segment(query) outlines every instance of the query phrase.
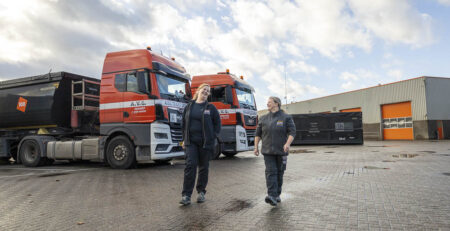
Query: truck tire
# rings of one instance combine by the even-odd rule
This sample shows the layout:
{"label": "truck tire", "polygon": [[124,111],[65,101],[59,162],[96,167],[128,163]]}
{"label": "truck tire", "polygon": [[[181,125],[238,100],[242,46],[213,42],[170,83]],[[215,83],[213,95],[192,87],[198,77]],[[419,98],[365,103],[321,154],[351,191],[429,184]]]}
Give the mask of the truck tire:
{"label": "truck tire", "polygon": [[224,155],[228,157],[232,157],[236,155],[238,153],[236,152],[223,152]]}
{"label": "truck tire", "polygon": [[41,157],[41,153],[39,145],[37,141],[31,139],[27,140],[26,140],[21,144],[19,153],[19,157],[24,165],[28,167],[36,167],[44,164],[45,160],[45,158]]}
{"label": "truck tire", "polygon": [[134,146],[128,138],[124,136],[117,136],[112,139],[108,144],[106,153],[108,162],[111,167],[117,169],[127,169],[135,166],[136,162],[136,159]]}
{"label": "truck tire", "polygon": [[221,144],[218,140],[218,142],[216,142],[216,144],[213,150],[212,157],[212,159],[218,159],[220,155],[222,152]]}

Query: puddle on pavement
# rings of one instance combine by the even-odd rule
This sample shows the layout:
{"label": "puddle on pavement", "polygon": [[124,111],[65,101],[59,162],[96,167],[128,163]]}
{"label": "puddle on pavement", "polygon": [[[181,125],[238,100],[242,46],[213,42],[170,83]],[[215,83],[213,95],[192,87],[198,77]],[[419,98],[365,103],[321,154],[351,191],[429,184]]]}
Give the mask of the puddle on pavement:
{"label": "puddle on pavement", "polygon": [[432,154],[433,153],[437,153],[434,151],[419,151],[419,152]]}
{"label": "puddle on pavement", "polygon": [[313,151],[306,149],[296,149],[294,150],[290,150],[289,154],[290,153],[314,153],[317,151]]}
{"label": "puddle on pavement", "polygon": [[336,153],[332,151],[331,151],[327,151],[324,153]]}
{"label": "puddle on pavement", "polygon": [[395,154],[393,155],[392,156],[392,157],[397,158],[413,158],[420,155],[416,154]]}
{"label": "puddle on pavement", "polygon": [[372,166],[365,166],[362,168],[367,169],[383,169],[387,170],[391,168],[382,167]]}
{"label": "puddle on pavement", "polygon": [[238,212],[244,209],[251,208],[253,207],[253,203],[249,200],[241,200],[235,199],[229,203],[228,207],[224,209],[224,211],[231,212]]}
{"label": "puddle on pavement", "polygon": [[443,175],[450,176],[450,173],[442,173]]}
{"label": "puddle on pavement", "polygon": [[56,173],[49,173],[41,174],[37,177],[47,177],[58,176],[71,174],[68,172],[56,172],[58,173],[54,172]]}

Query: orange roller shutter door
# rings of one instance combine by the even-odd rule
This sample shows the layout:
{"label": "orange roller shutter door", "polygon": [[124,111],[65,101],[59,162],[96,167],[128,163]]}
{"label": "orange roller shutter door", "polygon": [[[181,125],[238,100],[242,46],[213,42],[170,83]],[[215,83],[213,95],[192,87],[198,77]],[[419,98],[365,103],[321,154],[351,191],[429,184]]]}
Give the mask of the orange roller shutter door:
{"label": "orange roller shutter door", "polygon": [[381,106],[382,112],[382,116],[383,124],[382,122],[383,130],[383,136],[384,140],[414,140],[413,134],[412,117],[411,102],[403,102],[401,103],[387,104]]}
{"label": "orange roller shutter door", "polygon": [[360,107],[356,108],[344,109],[340,110],[340,112],[361,112],[361,108]]}

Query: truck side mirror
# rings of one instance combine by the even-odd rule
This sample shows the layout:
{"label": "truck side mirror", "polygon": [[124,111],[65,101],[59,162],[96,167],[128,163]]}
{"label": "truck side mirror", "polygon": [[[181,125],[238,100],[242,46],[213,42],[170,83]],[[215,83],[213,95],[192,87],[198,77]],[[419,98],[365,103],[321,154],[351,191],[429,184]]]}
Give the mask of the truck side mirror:
{"label": "truck side mirror", "polygon": [[137,75],[138,85],[138,91],[142,93],[149,94],[150,94],[149,90],[148,89],[147,80],[146,82],[147,75],[143,74],[139,74]]}
{"label": "truck side mirror", "polygon": [[233,99],[232,88],[231,86],[227,86],[225,89],[226,103],[229,104],[233,105]]}

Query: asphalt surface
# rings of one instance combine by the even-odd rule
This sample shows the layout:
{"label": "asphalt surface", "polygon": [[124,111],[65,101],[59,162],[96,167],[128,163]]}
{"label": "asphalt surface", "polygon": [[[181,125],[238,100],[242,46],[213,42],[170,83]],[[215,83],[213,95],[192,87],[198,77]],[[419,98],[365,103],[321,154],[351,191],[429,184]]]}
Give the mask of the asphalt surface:
{"label": "asphalt surface", "polygon": [[169,164],[142,164],[132,170],[115,170],[98,163],[79,163],[57,162],[53,165],[36,168],[5,164],[0,165],[0,230],[353,230],[378,230],[382,229],[403,230],[450,230],[450,141],[378,142],[369,140],[362,145],[293,146],[289,156],[281,203],[274,208],[263,201],[266,194],[263,156],[255,157],[251,152],[241,153],[234,158],[222,158],[210,162],[210,174],[205,203],[199,204],[195,202],[197,194],[193,194],[193,204],[184,207],[179,205],[183,180],[184,160],[176,160]]}

